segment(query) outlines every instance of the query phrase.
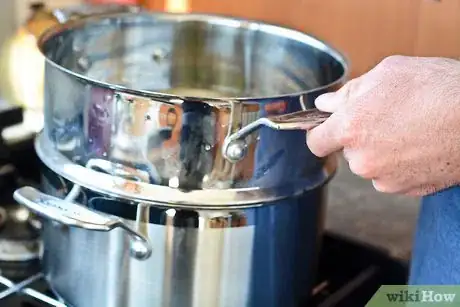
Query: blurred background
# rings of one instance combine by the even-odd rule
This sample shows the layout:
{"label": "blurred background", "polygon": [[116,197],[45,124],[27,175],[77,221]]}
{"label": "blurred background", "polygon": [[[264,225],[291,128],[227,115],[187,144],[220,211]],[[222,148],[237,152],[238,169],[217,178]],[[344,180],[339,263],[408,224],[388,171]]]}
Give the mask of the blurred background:
{"label": "blurred background", "polygon": [[[156,11],[199,12],[214,13],[261,20],[287,26],[305,31],[317,36],[335,46],[347,54],[352,62],[352,75],[361,74],[374,65],[384,56],[396,53],[402,54],[429,55],[456,57],[460,54],[460,37],[458,33],[460,22],[458,15],[460,8],[460,2],[455,0],[409,0],[405,1],[391,0],[382,1],[350,0],[297,0],[281,1],[253,0],[249,1],[239,0],[226,1],[222,0],[92,0],[85,1],[67,0],[38,1],[50,8],[69,6],[84,3],[113,3],[136,4]],[[26,21],[30,13],[30,4],[34,2],[29,0],[4,0],[1,4],[0,19],[2,23],[0,30],[0,42],[4,41],[9,34]]]}

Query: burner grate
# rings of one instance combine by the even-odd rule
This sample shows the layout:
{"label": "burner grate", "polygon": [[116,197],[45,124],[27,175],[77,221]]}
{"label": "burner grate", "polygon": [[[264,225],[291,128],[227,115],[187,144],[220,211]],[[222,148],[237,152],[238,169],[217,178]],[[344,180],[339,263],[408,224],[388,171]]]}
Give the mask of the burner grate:
{"label": "burner grate", "polygon": [[[46,294],[46,291],[41,290],[33,288],[34,284],[46,282],[42,273],[38,273],[18,283],[14,283],[14,282],[0,275],[0,284],[5,288],[0,291],[0,301],[1,303],[4,299],[6,304],[0,303],[0,306],[7,306],[9,305],[6,300],[14,295],[19,296],[26,296],[26,298],[32,300],[36,304],[32,306],[37,306],[36,303],[41,303],[40,306],[69,307],[51,296]],[[26,303],[24,300],[24,306],[27,306]]]}

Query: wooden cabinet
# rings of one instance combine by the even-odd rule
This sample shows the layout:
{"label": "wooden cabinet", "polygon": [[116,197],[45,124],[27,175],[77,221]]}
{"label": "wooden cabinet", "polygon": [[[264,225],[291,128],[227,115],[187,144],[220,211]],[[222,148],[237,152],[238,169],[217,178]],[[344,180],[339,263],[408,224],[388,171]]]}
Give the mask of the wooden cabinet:
{"label": "wooden cabinet", "polygon": [[172,9],[176,11],[185,10],[196,12],[213,13],[266,21],[298,29],[313,35],[331,44],[348,56],[351,62],[352,76],[360,75],[379,62],[383,57],[394,54],[429,56],[437,56],[460,57],[460,0],[306,0],[142,0],[144,4],[157,10]]}

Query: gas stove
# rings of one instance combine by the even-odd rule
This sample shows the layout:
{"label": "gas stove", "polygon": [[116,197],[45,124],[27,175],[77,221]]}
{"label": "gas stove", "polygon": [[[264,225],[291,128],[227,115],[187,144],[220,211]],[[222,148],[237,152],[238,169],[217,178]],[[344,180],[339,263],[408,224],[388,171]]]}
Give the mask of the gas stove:
{"label": "gas stove", "polygon": [[[0,307],[23,307],[66,306],[55,297],[49,288],[40,269],[39,257],[40,249],[39,223],[30,212],[13,202],[12,194],[15,189],[24,185],[38,186],[39,178],[39,161],[34,152],[32,136],[17,140],[7,141],[0,137]],[[311,301],[305,305],[312,307],[363,307],[382,284],[405,284],[407,273],[407,263],[392,258],[383,251],[333,233],[326,233],[323,239],[316,285],[313,291]],[[0,101],[0,132],[6,126],[18,124],[23,120],[22,110],[5,104]]]}

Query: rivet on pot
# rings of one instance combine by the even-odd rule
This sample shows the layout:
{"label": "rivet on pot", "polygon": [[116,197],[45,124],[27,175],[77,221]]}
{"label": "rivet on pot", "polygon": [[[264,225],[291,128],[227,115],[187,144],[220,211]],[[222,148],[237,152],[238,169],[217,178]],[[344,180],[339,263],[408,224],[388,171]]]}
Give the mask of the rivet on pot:
{"label": "rivet on pot", "polygon": [[144,260],[150,257],[151,253],[147,245],[140,241],[132,241],[131,244],[130,249],[130,253],[133,258],[140,260]]}
{"label": "rivet on pot", "polygon": [[248,147],[245,141],[240,139],[239,140],[235,140],[230,142],[226,148],[225,157],[231,161],[232,162],[237,162],[241,160],[245,157],[247,153]]}

